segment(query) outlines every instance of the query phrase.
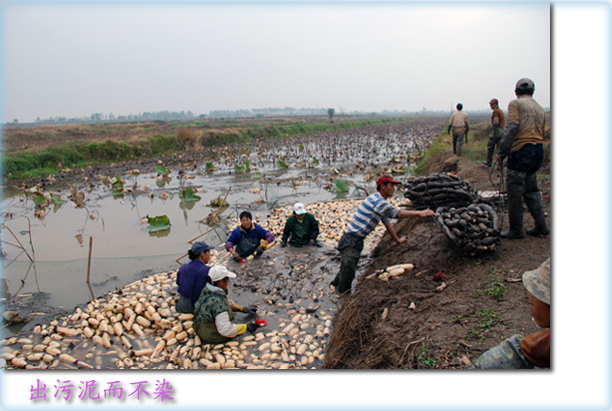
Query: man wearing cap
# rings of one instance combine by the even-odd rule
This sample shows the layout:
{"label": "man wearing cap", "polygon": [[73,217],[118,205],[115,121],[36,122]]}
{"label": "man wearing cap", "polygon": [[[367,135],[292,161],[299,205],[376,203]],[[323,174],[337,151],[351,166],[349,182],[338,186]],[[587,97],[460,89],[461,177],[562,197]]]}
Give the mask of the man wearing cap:
{"label": "man wearing cap", "polygon": [[543,330],[523,337],[518,334],[513,335],[497,346],[487,351],[477,358],[469,368],[482,369],[531,369],[535,367],[544,368],[550,368],[550,285],[551,281],[550,270],[550,257],[536,269],[523,274],[523,284],[530,293],[529,302],[531,306],[531,312],[533,319]]}
{"label": "man wearing cap", "polygon": [[209,280],[208,273],[210,268],[207,265],[210,259],[210,250],[215,249],[204,242],[195,242],[188,252],[188,256],[191,261],[181,266],[178,271],[176,280],[178,287],[178,291],[179,297],[176,303],[176,310],[182,313],[193,313],[195,303],[198,299],[203,288]]}
{"label": "man wearing cap", "polygon": [[502,238],[513,239],[524,238],[523,223],[523,199],[535,221],[535,227],[527,230],[527,234],[541,237],[549,234],[542,202],[541,193],[537,185],[537,172],[541,167],[544,155],[543,146],[543,138],[546,119],[544,110],[533,98],[535,87],[533,81],[527,78],[523,78],[516,83],[515,90],[516,99],[511,101],[508,106],[508,121],[501,141],[498,147],[497,159],[500,164],[508,156],[506,186],[508,202],[509,230],[500,233]]}
{"label": "man wearing cap", "polygon": [[499,152],[499,142],[503,135],[505,126],[505,117],[503,111],[499,107],[498,100],[494,98],[489,103],[490,107],[493,111],[491,119],[492,121],[492,129],[490,134],[488,138],[487,151],[487,159],[482,163],[490,167],[492,164],[493,154],[497,145]]}
{"label": "man wearing cap", "polygon": [[212,343],[214,344],[223,343],[235,337],[248,331],[252,333],[260,327],[257,323],[240,324],[234,324],[234,312],[238,311],[246,313],[248,315],[256,315],[257,307],[243,307],[234,303],[227,299],[227,295],[230,278],[235,278],[236,274],[228,270],[225,266],[219,265],[215,265],[209,270],[209,275],[211,282],[206,285],[196,303],[194,312],[195,316],[193,327],[203,343]]}
{"label": "man wearing cap", "polygon": [[447,134],[449,134],[452,127],[453,137],[453,153],[459,156],[461,156],[464,134],[466,137],[469,130],[468,115],[462,111],[463,105],[459,102],[456,107],[457,111],[453,113],[450,119],[449,124],[447,131]]}
{"label": "man wearing cap", "polygon": [[316,240],[319,234],[319,224],[313,214],[307,212],[303,203],[296,203],[293,207],[293,215],[287,219],[282,236],[281,247],[286,247],[288,241],[292,246],[299,247],[310,244],[316,245]]}
{"label": "man wearing cap", "polygon": [[337,248],[340,252],[342,257],[340,271],[331,283],[340,294],[350,293],[357,266],[364,244],[365,237],[374,230],[379,221],[382,221],[391,237],[398,245],[408,240],[403,236],[399,239],[389,219],[396,218],[403,218],[413,216],[427,217],[436,214],[430,209],[418,211],[396,209],[385,200],[393,196],[397,184],[402,184],[389,175],[383,174],[376,182],[378,192],[371,195],[362,202],[355,213],[349,225],[340,240]]}

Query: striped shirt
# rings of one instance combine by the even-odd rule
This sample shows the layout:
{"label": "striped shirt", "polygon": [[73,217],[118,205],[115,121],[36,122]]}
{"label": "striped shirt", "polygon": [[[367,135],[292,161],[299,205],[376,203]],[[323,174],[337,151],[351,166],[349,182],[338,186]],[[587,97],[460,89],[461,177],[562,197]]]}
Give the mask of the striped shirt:
{"label": "striped shirt", "polygon": [[389,218],[398,218],[400,210],[395,208],[384,199],[378,192],[371,195],[362,202],[355,213],[349,225],[346,230],[347,233],[352,233],[361,237],[365,237],[374,230],[381,219],[384,225],[390,225]]}

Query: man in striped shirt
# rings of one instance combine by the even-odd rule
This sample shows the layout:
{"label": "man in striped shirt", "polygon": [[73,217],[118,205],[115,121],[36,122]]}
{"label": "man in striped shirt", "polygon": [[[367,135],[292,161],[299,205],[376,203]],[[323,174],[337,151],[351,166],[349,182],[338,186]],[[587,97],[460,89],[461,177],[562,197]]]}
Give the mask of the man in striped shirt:
{"label": "man in striped shirt", "polygon": [[402,184],[394,179],[391,175],[383,174],[376,182],[378,192],[371,195],[362,202],[355,213],[349,225],[340,240],[337,248],[340,252],[342,257],[340,271],[331,283],[341,295],[350,291],[359,259],[364,246],[364,238],[373,231],[381,219],[392,239],[399,245],[407,240],[405,236],[399,238],[391,224],[390,219],[418,216],[423,217],[433,216],[434,212],[430,209],[418,211],[401,210],[394,207],[385,200],[392,197],[397,184]]}

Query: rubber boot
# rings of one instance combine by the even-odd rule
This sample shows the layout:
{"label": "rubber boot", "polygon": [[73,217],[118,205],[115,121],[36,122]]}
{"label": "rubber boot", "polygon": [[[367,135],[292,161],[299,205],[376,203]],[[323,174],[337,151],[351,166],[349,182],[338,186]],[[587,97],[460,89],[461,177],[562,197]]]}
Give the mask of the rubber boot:
{"label": "rubber boot", "polygon": [[494,137],[489,136],[487,146],[487,154],[486,161],[483,161],[483,164],[488,167],[492,166],[493,153],[495,148]]}
{"label": "rubber boot", "polygon": [[523,214],[522,203],[521,206],[518,210],[509,209],[509,221],[510,229],[502,232],[500,234],[501,237],[507,239],[521,239],[525,237],[523,230]]}
{"label": "rubber boot", "polygon": [[352,284],[354,277],[354,273],[350,274],[351,273],[345,273],[340,280],[337,288],[337,292],[340,294],[351,293]]}
{"label": "rubber boot", "polygon": [[524,187],[524,176],[519,172],[512,170],[508,170],[507,177],[507,195],[508,201],[509,229],[500,233],[500,237],[508,239],[520,239],[525,237],[523,230],[523,208],[522,195]]}
{"label": "rubber boot", "polygon": [[350,293],[351,291],[352,284],[360,257],[360,249],[355,249],[348,247],[341,251],[342,258],[340,270],[337,276],[338,282],[336,288],[336,290],[339,294]]}
{"label": "rubber boot", "polygon": [[526,191],[524,195],[525,202],[529,210],[535,221],[535,227],[527,230],[527,234],[534,236],[545,236],[550,234],[550,230],[548,229],[543,208],[541,194],[537,186],[537,179],[536,172],[527,174],[526,183]]}

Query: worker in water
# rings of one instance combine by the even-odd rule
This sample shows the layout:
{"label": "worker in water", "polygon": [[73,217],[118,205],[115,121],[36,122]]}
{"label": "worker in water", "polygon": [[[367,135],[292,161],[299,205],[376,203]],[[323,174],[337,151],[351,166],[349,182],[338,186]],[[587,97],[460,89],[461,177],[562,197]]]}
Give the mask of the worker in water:
{"label": "worker in water", "polygon": [[240,225],[232,231],[225,245],[226,250],[232,254],[234,261],[238,262],[242,259],[253,254],[257,257],[261,256],[267,246],[274,242],[274,234],[252,221],[252,214],[247,211],[243,211],[240,215]]}
{"label": "worker in water", "polygon": [[307,212],[305,205],[301,203],[296,203],[293,207],[293,215],[289,217],[285,225],[282,237],[281,247],[286,247],[288,242],[291,246],[300,247],[306,245],[318,245],[317,241],[316,241],[319,234],[319,224],[314,215]]}

